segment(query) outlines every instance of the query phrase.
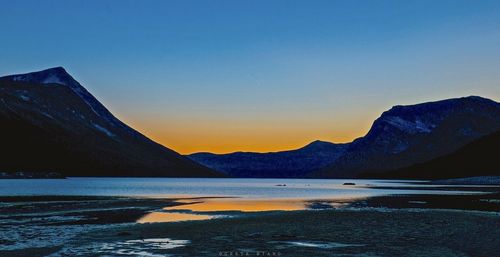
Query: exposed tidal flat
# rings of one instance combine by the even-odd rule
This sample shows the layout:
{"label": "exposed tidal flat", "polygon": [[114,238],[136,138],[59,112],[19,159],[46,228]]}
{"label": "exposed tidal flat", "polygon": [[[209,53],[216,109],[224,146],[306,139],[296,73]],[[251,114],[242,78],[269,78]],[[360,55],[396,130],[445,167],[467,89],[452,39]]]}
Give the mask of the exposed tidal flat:
{"label": "exposed tidal flat", "polygon": [[[361,256],[496,256],[500,249],[500,194],[497,186],[446,185],[442,186],[422,183],[406,183],[395,181],[329,181],[266,180],[251,185],[254,197],[245,193],[238,194],[231,187],[237,182],[227,180],[225,189],[216,187],[227,194],[218,194],[214,191],[186,196],[183,191],[178,191],[178,195],[159,195],[156,190],[149,195],[129,194],[106,196],[92,188],[95,195],[86,196],[68,195],[21,195],[0,197],[0,256]],[[331,196],[323,194],[323,189],[316,192],[317,196],[297,197],[293,190],[301,190],[298,184],[315,189],[324,188],[325,183],[330,185]],[[95,185],[85,180],[80,180],[78,184]],[[200,187],[211,188],[211,185],[196,184]],[[268,189],[275,197],[264,193]],[[219,185],[220,180],[210,182]],[[135,188],[128,192],[138,193]],[[82,185],[76,192],[84,190]],[[238,187],[245,187],[238,181]],[[344,194],[336,190],[350,192]]]}

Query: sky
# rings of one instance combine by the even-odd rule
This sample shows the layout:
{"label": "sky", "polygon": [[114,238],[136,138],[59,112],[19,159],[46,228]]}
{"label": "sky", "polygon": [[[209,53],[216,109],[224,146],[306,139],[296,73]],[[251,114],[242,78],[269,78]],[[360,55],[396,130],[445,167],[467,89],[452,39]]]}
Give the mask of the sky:
{"label": "sky", "polygon": [[0,75],[29,72],[57,66],[62,66],[120,119],[154,140],[183,154],[204,151],[223,153],[238,151],[268,152],[298,148],[314,140],[348,142],[367,133],[374,119],[392,106],[474,95],[500,100],[500,1],[424,1],[364,1],[358,0],[340,1],[216,0],[142,1],[78,0],[16,1],[0,0]]}

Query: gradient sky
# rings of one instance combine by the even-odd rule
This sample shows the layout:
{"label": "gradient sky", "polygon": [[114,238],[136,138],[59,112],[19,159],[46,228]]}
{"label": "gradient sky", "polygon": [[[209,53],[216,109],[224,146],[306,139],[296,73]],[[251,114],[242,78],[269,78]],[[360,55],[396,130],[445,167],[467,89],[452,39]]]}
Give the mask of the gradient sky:
{"label": "gradient sky", "polygon": [[498,101],[500,97],[500,1],[290,1],[201,1],[180,0],[176,1],[46,1],[0,0],[0,75],[22,73],[57,66],[64,67],[119,118],[153,139],[181,153],[208,151],[220,153],[236,151],[272,151],[297,148],[317,139],[338,142],[347,142],[366,133],[374,119],[391,106],[470,95],[481,95]]}

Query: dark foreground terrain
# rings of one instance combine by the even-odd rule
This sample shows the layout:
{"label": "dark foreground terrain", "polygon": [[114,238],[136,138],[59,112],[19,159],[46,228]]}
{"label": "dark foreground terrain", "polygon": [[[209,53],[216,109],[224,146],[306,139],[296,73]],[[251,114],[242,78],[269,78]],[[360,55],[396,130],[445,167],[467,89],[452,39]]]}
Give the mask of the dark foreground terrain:
{"label": "dark foreground terrain", "polygon": [[[135,222],[149,212],[171,206],[185,204],[174,199],[157,199],[110,197],[72,197],[68,196],[38,197],[0,197],[0,256],[209,256],[407,256],[496,256],[500,250],[500,195],[494,192],[486,195],[424,195],[376,197],[354,201],[326,200],[305,201],[309,210],[296,211],[242,212],[225,212],[223,218],[193,221],[139,224]],[[189,200],[203,201],[204,197]]]}

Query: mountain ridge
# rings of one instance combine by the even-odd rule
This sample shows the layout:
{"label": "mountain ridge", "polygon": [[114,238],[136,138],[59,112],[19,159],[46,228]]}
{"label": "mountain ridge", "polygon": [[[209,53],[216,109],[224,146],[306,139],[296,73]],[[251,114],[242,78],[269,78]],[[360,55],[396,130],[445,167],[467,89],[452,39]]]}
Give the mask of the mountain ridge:
{"label": "mountain ridge", "polygon": [[[17,82],[28,82],[45,85],[56,84],[66,86],[82,98],[83,101],[88,104],[91,109],[97,114],[111,122],[114,125],[126,128],[128,127],[118,119],[102,104],[85,88],[76,80],[61,66],[50,68],[39,71],[22,74],[17,74],[0,77],[0,79],[11,80]],[[135,133],[134,129],[129,132]]]}
{"label": "mountain ridge", "polygon": [[309,172],[309,168],[320,168],[328,162],[341,154],[345,148],[345,144],[336,144],[328,142],[316,140],[298,149],[275,152],[264,153],[248,152],[237,152],[225,154],[215,154],[203,152],[188,155],[188,157],[202,164],[211,166],[211,168],[219,171],[231,176],[238,177],[272,177],[276,178],[283,177],[302,177]]}
{"label": "mountain ridge", "polygon": [[0,163],[0,170],[21,171],[58,172],[66,176],[104,176],[203,177],[217,177],[221,175],[153,141],[122,122],[112,114],[62,67],[57,67],[36,72],[0,77],[0,120],[3,130],[0,136],[3,152],[6,152],[4,161]]}
{"label": "mountain ridge", "polygon": [[366,135],[347,143],[339,144],[317,140],[297,149],[265,153],[239,152],[224,154],[215,154],[204,152],[184,156],[153,141],[119,120],[61,66],[40,71],[0,77],[0,124],[3,128],[0,139],[3,143],[4,161],[0,163],[0,170],[53,172],[62,170],[63,175],[78,176],[181,176],[195,177],[230,176],[236,177],[351,178],[369,173],[376,174],[401,169],[451,154],[467,144],[500,129],[500,102],[478,96],[462,97],[409,105],[396,105],[385,111],[375,120]]}
{"label": "mountain ridge", "polygon": [[450,153],[470,142],[480,137],[491,133],[500,128],[500,104],[490,99],[474,96],[469,96],[404,106],[398,105],[385,112],[373,122],[372,126],[366,135],[353,141],[350,145],[347,154],[336,160],[331,166],[312,174],[314,176],[338,178],[356,176],[362,172],[380,172],[404,167]]}
{"label": "mountain ridge", "polygon": [[[342,144],[344,148],[332,157],[327,156],[319,162],[311,165],[309,171],[302,170],[300,176],[319,178],[333,178],[354,177],[363,172],[381,172],[407,166],[453,152],[464,145],[480,137],[488,134],[500,127],[500,103],[480,96],[469,96],[408,105],[396,105],[385,111],[375,120],[366,135],[355,139],[351,142]],[[238,177],[243,173],[252,176],[252,172],[258,172],[260,177],[274,177],[281,165],[275,165],[274,170],[268,167],[266,171],[259,168],[260,162],[267,162],[267,166],[272,166],[272,159],[268,156],[280,154],[286,159],[291,154],[296,158],[306,157],[292,154],[306,147],[294,150],[266,153],[238,152],[220,155],[207,153],[196,153],[187,156],[204,165],[231,175],[235,173]],[[323,146],[327,148],[337,144],[329,142]],[[314,159],[315,154],[310,152],[309,160]],[[247,165],[236,164],[248,161]],[[280,159],[280,163],[291,161]],[[269,171],[270,175],[262,174]],[[294,164],[301,161],[297,159]],[[330,151],[335,151],[333,146]],[[246,168],[246,172],[241,171]]]}

